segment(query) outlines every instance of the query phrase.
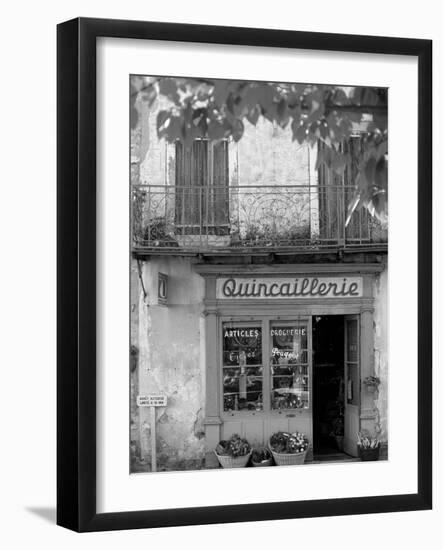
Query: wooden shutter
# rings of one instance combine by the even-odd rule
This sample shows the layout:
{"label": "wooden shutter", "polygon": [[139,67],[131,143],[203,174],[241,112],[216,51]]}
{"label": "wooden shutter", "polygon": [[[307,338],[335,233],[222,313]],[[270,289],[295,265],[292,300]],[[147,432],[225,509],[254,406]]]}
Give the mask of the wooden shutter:
{"label": "wooden shutter", "polygon": [[[362,141],[361,136],[352,136],[349,140],[347,144],[348,151],[350,155],[350,165],[346,168],[344,176],[345,196],[345,205],[347,209],[353,197],[356,178],[358,173],[358,167],[362,150]],[[349,241],[360,242],[369,239],[369,214],[366,208],[354,211],[346,229],[346,239]]]}
{"label": "wooden shutter", "polygon": [[[320,239],[326,243],[335,244],[344,238],[344,223],[343,200],[342,188],[343,184],[343,178],[325,165],[321,164],[318,170],[319,200],[319,225]],[[319,140],[318,145],[319,152],[325,153],[327,150],[324,143]]]}
{"label": "wooden shutter", "polygon": [[212,223],[214,227],[214,234],[219,235],[229,234],[229,172],[228,149],[228,142],[224,140],[213,144],[213,154],[212,203]]}
{"label": "wooden shutter", "polygon": [[[229,234],[229,182],[228,141],[222,141],[212,144],[212,160],[210,164],[208,157],[210,145],[207,140],[195,140],[190,148],[186,148],[182,142],[176,141],[176,184],[175,215],[176,230],[178,234],[203,234],[224,235]],[[213,170],[209,179],[208,169],[209,164]]]}
{"label": "wooden shutter", "polygon": [[186,157],[184,147],[182,143],[176,140],[176,151],[175,174],[175,221],[177,232],[181,233],[185,222],[186,204],[187,200],[186,189],[186,181],[189,181],[189,176],[190,172],[189,167],[189,162],[186,162]]}
{"label": "wooden shutter", "polygon": [[208,142],[204,140],[197,140],[192,143],[191,147],[186,147],[179,141],[176,142],[176,185],[175,218],[177,229],[180,234],[198,234],[202,232],[204,221],[205,188],[208,182]]}
{"label": "wooden shutter", "polygon": [[[357,243],[369,240],[369,214],[365,208],[354,212],[347,227],[345,225],[349,205],[353,197],[355,184],[362,147],[361,136],[353,136],[341,145],[341,152],[350,154],[350,164],[346,167],[343,176],[336,174],[333,170],[322,164],[318,171],[319,195],[319,217],[320,239],[339,244],[344,242]],[[317,144],[320,152],[325,150],[325,145],[321,141]]]}

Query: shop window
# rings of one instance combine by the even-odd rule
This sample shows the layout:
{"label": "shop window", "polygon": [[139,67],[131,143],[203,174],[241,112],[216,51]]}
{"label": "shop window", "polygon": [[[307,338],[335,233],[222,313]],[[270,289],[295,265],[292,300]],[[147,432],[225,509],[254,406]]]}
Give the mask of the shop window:
{"label": "shop window", "polygon": [[242,410],[263,410],[263,375],[262,352],[262,330],[261,326],[225,323],[223,327],[223,406],[225,411]]}
{"label": "shop window", "polygon": [[272,409],[286,409],[309,408],[309,374],[308,351],[308,327],[306,323],[272,323],[270,329],[271,351],[271,405]]}
{"label": "shop window", "polygon": [[197,234],[214,235],[224,235],[229,234],[229,194],[228,190],[229,180],[228,142],[224,140],[213,142],[206,140],[199,139],[194,141],[190,147],[184,146],[182,142],[177,141],[175,147],[176,151],[175,176],[175,221],[176,229],[179,234],[193,235]]}
{"label": "shop window", "polygon": [[[223,359],[222,374],[223,408],[224,412],[235,411],[247,411],[307,409],[310,407],[310,376],[308,342],[308,321],[276,321],[264,326],[270,329],[264,332],[262,323],[223,323]],[[269,357],[264,358],[263,350],[269,350]]]}

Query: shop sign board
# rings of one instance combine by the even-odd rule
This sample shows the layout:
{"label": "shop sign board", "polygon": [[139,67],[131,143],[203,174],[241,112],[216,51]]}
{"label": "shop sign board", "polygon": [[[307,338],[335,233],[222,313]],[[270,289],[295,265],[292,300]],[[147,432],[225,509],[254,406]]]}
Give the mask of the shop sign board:
{"label": "shop sign board", "polygon": [[297,276],[295,277],[265,277],[259,278],[241,277],[221,278],[217,279],[216,293],[217,299],[289,299],[294,298],[298,299],[341,298],[357,298],[362,296],[363,290],[363,277],[347,277]]}

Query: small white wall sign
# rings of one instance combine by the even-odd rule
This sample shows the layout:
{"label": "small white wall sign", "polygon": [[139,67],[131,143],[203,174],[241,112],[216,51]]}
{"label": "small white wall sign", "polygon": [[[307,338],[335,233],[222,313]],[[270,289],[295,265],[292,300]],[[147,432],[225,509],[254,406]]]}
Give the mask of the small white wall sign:
{"label": "small white wall sign", "polygon": [[137,395],[137,405],[140,407],[149,407],[150,409],[151,444],[151,472],[157,472],[157,459],[156,436],[156,407],[165,407],[167,404],[167,396],[163,394],[150,394],[146,395]]}
{"label": "small white wall sign", "polygon": [[150,394],[146,395],[137,395],[137,405],[140,407],[165,407],[167,404],[167,396],[163,394]]}

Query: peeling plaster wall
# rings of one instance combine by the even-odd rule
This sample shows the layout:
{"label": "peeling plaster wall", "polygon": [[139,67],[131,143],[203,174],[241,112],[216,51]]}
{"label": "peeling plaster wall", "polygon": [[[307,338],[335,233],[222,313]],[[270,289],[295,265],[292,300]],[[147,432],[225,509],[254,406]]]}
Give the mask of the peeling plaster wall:
{"label": "peeling plaster wall", "polygon": [[387,307],[388,269],[386,268],[383,272],[376,276],[374,280],[374,296],[375,300],[374,321],[374,375],[379,377],[381,381],[377,395],[375,395],[376,416],[375,421],[375,430],[379,438],[386,442],[388,438],[388,384],[389,380],[388,373],[388,314]]}
{"label": "peeling plaster wall", "polygon": [[[312,184],[310,178],[315,176],[311,171],[310,157],[316,157],[316,148],[311,149],[307,144],[300,145],[292,140],[292,131],[288,126],[284,129],[264,119],[258,121],[255,126],[246,121],[244,123],[244,134],[238,143],[231,141],[229,148],[229,173],[230,185],[277,185]],[[138,131],[133,133],[133,144],[140,140],[140,153],[133,157],[139,160],[139,184],[160,186],[174,183],[175,171],[175,147],[157,136],[156,125],[157,116],[160,110],[168,108],[170,104],[166,98],[159,98],[150,109],[141,100],[139,107],[143,124],[138,126]]]}
{"label": "peeling plaster wall", "polygon": [[138,336],[139,310],[139,295],[140,291],[137,264],[134,260],[131,265],[130,281],[131,281],[130,295],[131,319],[131,339],[130,362],[130,392],[131,399],[130,403],[131,415],[130,427],[131,449],[131,457],[140,456],[139,419],[139,413],[136,401],[136,397],[140,391],[138,390],[139,382],[138,378],[139,372],[139,357],[140,353]]}
{"label": "peeling plaster wall", "polygon": [[[140,291],[138,336],[140,348],[138,381],[140,394],[165,393],[168,399],[167,408],[157,408],[157,470],[197,469],[201,467],[204,454],[204,372],[201,355],[201,314],[204,289],[204,280],[192,270],[192,260],[184,258],[157,258],[141,263],[141,270],[147,298]],[[148,408],[139,408],[140,421],[141,461],[133,461],[133,471],[149,471],[151,467],[150,417]],[[158,271],[168,275],[168,306],[157,305]]]}
{"label": "peeling plaster wall", "polygon": [[265,119],[260,119],[255,126],[246,121],[243,138],[238,142],[238,163],[239,183],[243,185],[280,185],[309,184],[309,155],[310,149],[306,144],[300,145],[292,140],[292,132],[289,126],[283,129]]}
{"label": "peeling plaster wall", "polygon": [[157,116],[160,111],[168,108],[172,105],[165,97],[159,97],[150,109],[145,102],[142,107],[144,110],[141,119],[143,126],[141,130],[143,138],[143,143],[147,144],[140,156],[140,183],[147,185],[165,185],[167,181],[167,175],[166,171],[167,163],[167,159],[174,150],[174,146],[169,146],[164,139],[159,140],[157,133]]}

